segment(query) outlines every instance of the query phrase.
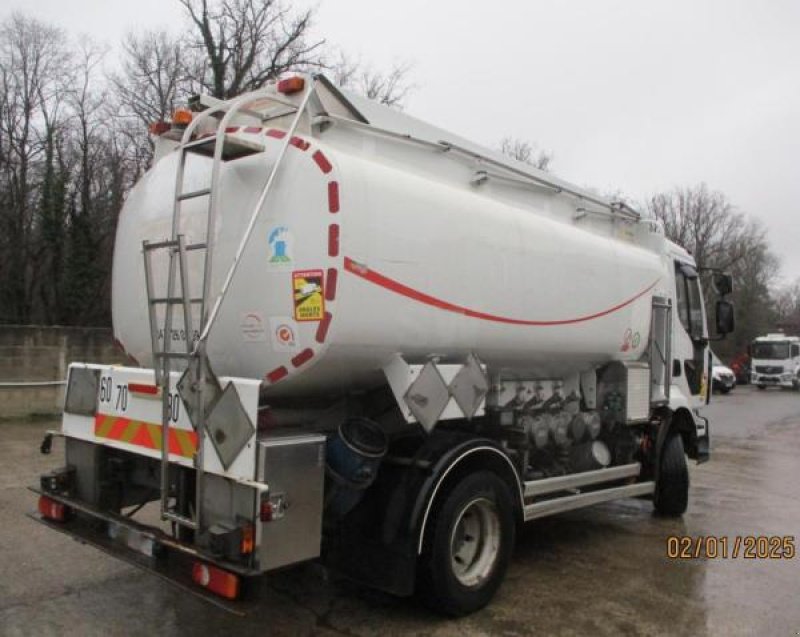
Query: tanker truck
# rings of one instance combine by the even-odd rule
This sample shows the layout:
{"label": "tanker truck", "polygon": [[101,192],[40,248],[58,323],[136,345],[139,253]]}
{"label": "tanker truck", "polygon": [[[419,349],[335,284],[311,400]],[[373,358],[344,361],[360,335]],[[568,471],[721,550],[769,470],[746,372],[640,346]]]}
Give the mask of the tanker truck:
{"label": "tanker truck", "polygon": [[[153,165],[130,192],[119,218],[114,255],[112,305],[115,338],[133,362],[128,366],[70,365],[61,430],[50,432],[41,449],[49,453],[54,435],[64,439],[65,464],[40,478],[37,520],[238,612],[254,597],[247,592],[266,573],[311,559],[354,580],[400,596],[417,592],[423,602],[448,615],[463,615],[487,605],[504,579],[519,523],[619,498],[649,498],[660,515],[680,516],[688,506],[688,458],[700,462],[709,458],[709,423],[700,413],[709,392],[709,337],[700,278],[691,254],[667,240],[658,221],[395,110],[345,92],[321,75],[293,75],[226,102],[202,96],[151,129],[156,147]],[[732,330],[732,305],[717,300],[716,334]],[[718,272],[713,279],[721,297],[731,291],[730,277]]]}

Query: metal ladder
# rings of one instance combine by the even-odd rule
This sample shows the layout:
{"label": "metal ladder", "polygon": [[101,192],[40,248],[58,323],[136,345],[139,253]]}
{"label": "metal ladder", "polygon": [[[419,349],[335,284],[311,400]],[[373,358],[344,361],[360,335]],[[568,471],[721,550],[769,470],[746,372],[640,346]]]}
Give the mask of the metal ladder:
{"label": "metal ladder", "polygon": [[[271,188],[280,165],[313,91],[309,86],[299,105],[281,99],[268,90],[254,92],[229,102],[220,102],[195,117],[185,130],[177,151],[180,155],[176,176],[170,240],[143,242],[144,271],[156,384],[160,388],[162,401],[161,488],[161,518],[195,531],[202,530],[202,509],[205,467],[204,463],[206,392],[209,369],[206,351],[208,334],[228,290],[261,209]],[[226,132],[231,121],[241,112],[252,117],[255,113],[243,107],[262,98],[296,108],[296,114],[254,209],[232,264],[212,307],[210,303],[214,230],[219,208],[218,194],[222,163],[263,151],[265,147],[246,140],[236,138]],[[171,382],[172,363],[177,360],[186,361],[190,386],[193,391],[193,423],[197,436],[197,448],[194,463],[196,472],[194,517],[173,510],[170,506],[169,454]],[[208,196],[205,241],[188,243],[181,231],[182,202]],[[210,185],[206,188],[184,192],[184,177],[187,157],[190,152],[213,157]],[[159,250],[168,250],[167,296],[157,296],[153,273],[152,254]],[[192,298],[186,254],[191,251],[204,251],[201,295]],[[172,351],[173,309],[177,304],[183,308],[183,328],[185,332],[185,351]],[[193,135],[201,123],[213,117],[217,121],[215,134],[192,140]],[[191,307],[200,306],[199,335],[195,342]],[[165,306],[163,329],[163,346],[159,348],[159,330],[157,307]],[[175,289],[180,280],[180,293]]]}

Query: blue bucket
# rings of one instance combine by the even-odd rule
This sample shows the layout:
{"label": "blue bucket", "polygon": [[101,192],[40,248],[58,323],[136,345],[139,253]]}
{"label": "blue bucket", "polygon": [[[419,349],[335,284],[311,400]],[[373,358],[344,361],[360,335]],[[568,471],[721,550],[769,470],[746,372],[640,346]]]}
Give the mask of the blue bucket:
{"label": "blue bucket", "polygon": [[344,516],[358,504],[367,488],[374,482],[380,464],[387,451],[388,441],[385,433],[376,422],[363,418],[351,418],[341,424],[336,434],[329,437],[326,450],[326,472],[328,476],[325,505],[332,514],[338,517]]}

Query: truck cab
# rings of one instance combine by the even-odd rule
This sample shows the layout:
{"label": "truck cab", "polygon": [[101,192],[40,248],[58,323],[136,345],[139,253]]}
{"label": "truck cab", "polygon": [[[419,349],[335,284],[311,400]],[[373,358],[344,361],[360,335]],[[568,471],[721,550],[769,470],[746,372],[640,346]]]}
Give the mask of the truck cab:
{"label": "truck cab", "polygon": [[751,345],[751,382],[762,390],[769,386],[775,386],[800,390],[800,338],[778,333],[756,338]]}

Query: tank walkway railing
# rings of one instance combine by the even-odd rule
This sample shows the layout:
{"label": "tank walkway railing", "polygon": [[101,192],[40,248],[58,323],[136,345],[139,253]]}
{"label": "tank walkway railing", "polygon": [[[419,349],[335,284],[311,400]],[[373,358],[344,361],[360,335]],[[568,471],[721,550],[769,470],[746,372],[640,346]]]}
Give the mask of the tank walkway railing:
{"label": "tank walkway railing", "polygon": [[[309,83],[299,101],[295,102],[276,95],[275,86],[246,94],[233,100],[215,102],[193,119],[184,130],[178,150],[181,154],[176,174],[170,241],[144,242],[143,246],[154,363],[157,381],[162,393],[162,440],[169,440],[172,359],[186,360],[185,385],[182,379],[178,384],[178,393],[194,407],[190,411],[197,437],[194,515],[188,510],[177,512],[170,508],[169,444],[162,444],[160,487],[161,491],[161,518],[196,531],[202,530],[202,506],[204,494],[204,453],[206,434],[206,415],[210,400],[221,391],[207,359],[206,345],[209,334],[232,282],[265,202],[271,190],[285,155],[314,91],[314,83]],[[258,102],[290,108],[282,114],[295,114],[255,206],[221,288],[212,305],[210,301],[215,240],[214,231],[219,211],[219,190],[223,161],[265,150],[241,142],[228,134],[229,127],[241,116],[265,119],[269,114],[260,115],[252,106]],[[200,197],[208,197],[205,239],[187,245],[181,227],[181,210],[183,201]],[[184,176],[187,153],[202,150],[207,155],[213,145],[210,185],[206,188],[184,193]],[[166,297],[156,297],[151,260],[152,251],[163,248],[169,250],[167,289]],[[202,291],[198,299],[191,296],[186,259],[186,250],[205,250],[202,272]],[[170,336],[172,332],[173,308],[182,305],[187,352],[170,352]],[[163,347],[159,351],[157,318],[155,308],[157,304],[165,304]],[[199,337],[193,343],[192,310],[193,305],[200,305]],[[215,134],[194,139],[203,124],[215,120]],[[176,290],[176,274],[180,279],[180,296]],[[235,145],[235,152],[225,154]]]}
{"label": "tank walkway railing", "polygon": [[[367,123],[328,113],[320,118],[335,123],[340,123],[404,142],[426,147],[441,152],[453,152],[515,176],[516,182],[550,190],[555,194],[563,193],[574,197],[581,201],[595,204],[607,210],[606,214],[613,217],[620,217],[636,222],[641,221],[642,215],[623,202],[608,202],[576,189],[559,180],[536,175],[505,162],[494,159],[485,155],[444,140],[432,141],[386,129]],[[498,176],[484,170],[474,179],[475,183],[480,183],[493,176],[508,179],[506,175]],[[600,211],[585,211],[593,214]]]}

